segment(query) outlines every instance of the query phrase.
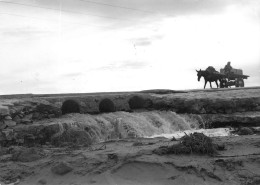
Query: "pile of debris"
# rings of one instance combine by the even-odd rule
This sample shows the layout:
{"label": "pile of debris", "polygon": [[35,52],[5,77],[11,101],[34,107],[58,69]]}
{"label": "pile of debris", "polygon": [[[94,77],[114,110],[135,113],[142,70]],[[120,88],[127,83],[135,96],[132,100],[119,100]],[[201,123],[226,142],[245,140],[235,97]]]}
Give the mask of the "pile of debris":
{"label": "pile of debris", "polygon": [[166,146],[158,147],[160,148],[154,150],[154,154],[155,153],[159,155],[170,154],[203,154],[212,155],[217,154],[217,150],[224,150],[224,145],[221,146],[213,143],[211,138],[206,136],[202,133],[198,133],[196,132],[189,135],[186,135],[181,138],[179,143],[171,145],[172,146]]}

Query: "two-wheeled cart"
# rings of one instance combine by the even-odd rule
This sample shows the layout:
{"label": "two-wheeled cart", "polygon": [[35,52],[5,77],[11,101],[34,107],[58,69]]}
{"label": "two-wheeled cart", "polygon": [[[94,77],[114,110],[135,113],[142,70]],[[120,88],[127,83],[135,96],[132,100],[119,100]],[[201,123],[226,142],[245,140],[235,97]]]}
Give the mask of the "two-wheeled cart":
{"label": "two-wheeled cart", "polygon": [[220,81],[220,88],[227,88],[232,86],[239,87],[244,87],[245,83],[244,84],[244,79],[246,79],[250,76],[246,75],[243,75],[243,71],[240,69],[230,69],[232,70],[228,73],[225,73],[224,69],[220,69],[220,75],[221,73],[223,77]]}

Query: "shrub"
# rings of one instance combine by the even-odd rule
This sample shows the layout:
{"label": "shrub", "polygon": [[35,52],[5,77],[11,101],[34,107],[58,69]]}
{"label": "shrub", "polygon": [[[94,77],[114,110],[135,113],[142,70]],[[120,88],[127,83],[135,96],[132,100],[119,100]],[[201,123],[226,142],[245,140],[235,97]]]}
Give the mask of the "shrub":
{"label": "shrub", "polygon": [[193,154],[191,153],[198,154],[205,154],[212,155],[217,153],[218,146],[215,144],[213,144],[212,139],[206,136],[202,133],[192,133],[194,134],[186,135],[180,139],[180,143],[176,144],[166,147],[161,147],[153,152],[160,154]]}

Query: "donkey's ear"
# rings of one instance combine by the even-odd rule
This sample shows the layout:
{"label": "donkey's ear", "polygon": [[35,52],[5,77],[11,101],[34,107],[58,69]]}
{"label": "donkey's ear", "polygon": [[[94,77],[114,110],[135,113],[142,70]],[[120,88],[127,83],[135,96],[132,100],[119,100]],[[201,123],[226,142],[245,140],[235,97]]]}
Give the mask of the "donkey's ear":
{"label": "donkey's ear", "polygon": [[201,72],[201,69],[200,70]]}
{"label": "donkey's ear", "polygon": [[197,69],[196,72],[199,72]]}

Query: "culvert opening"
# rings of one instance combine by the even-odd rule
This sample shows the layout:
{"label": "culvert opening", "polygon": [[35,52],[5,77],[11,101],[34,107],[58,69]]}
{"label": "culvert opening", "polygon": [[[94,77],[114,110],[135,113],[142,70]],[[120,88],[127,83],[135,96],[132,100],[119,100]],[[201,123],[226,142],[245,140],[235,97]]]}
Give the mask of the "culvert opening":
{"label": "culvert opening", "polygon": [[105,98],[107,99],[104,99],[100,102],[99,107],[99,111],[104,113],[111,112],[115,112],[115,106],[113,102],[114,101],[109,100],[111,99]]}
{"label": "culvert opening", "polygon": [[80,109],[79,105],[76,101],[72,100],[65,100],[67,101],[63,102],[62,106],[61,110],[62,108],[62,114],[65,115],[63,114],[76,113],[80,113]]}
{"label": "culvert opening", "polygon": [[130,109],[139,109],[144,108],[145,102],[144,98],[143,98],[139,96],[135,96],[131,98],[130,98],[128,102],[129,104]]}

